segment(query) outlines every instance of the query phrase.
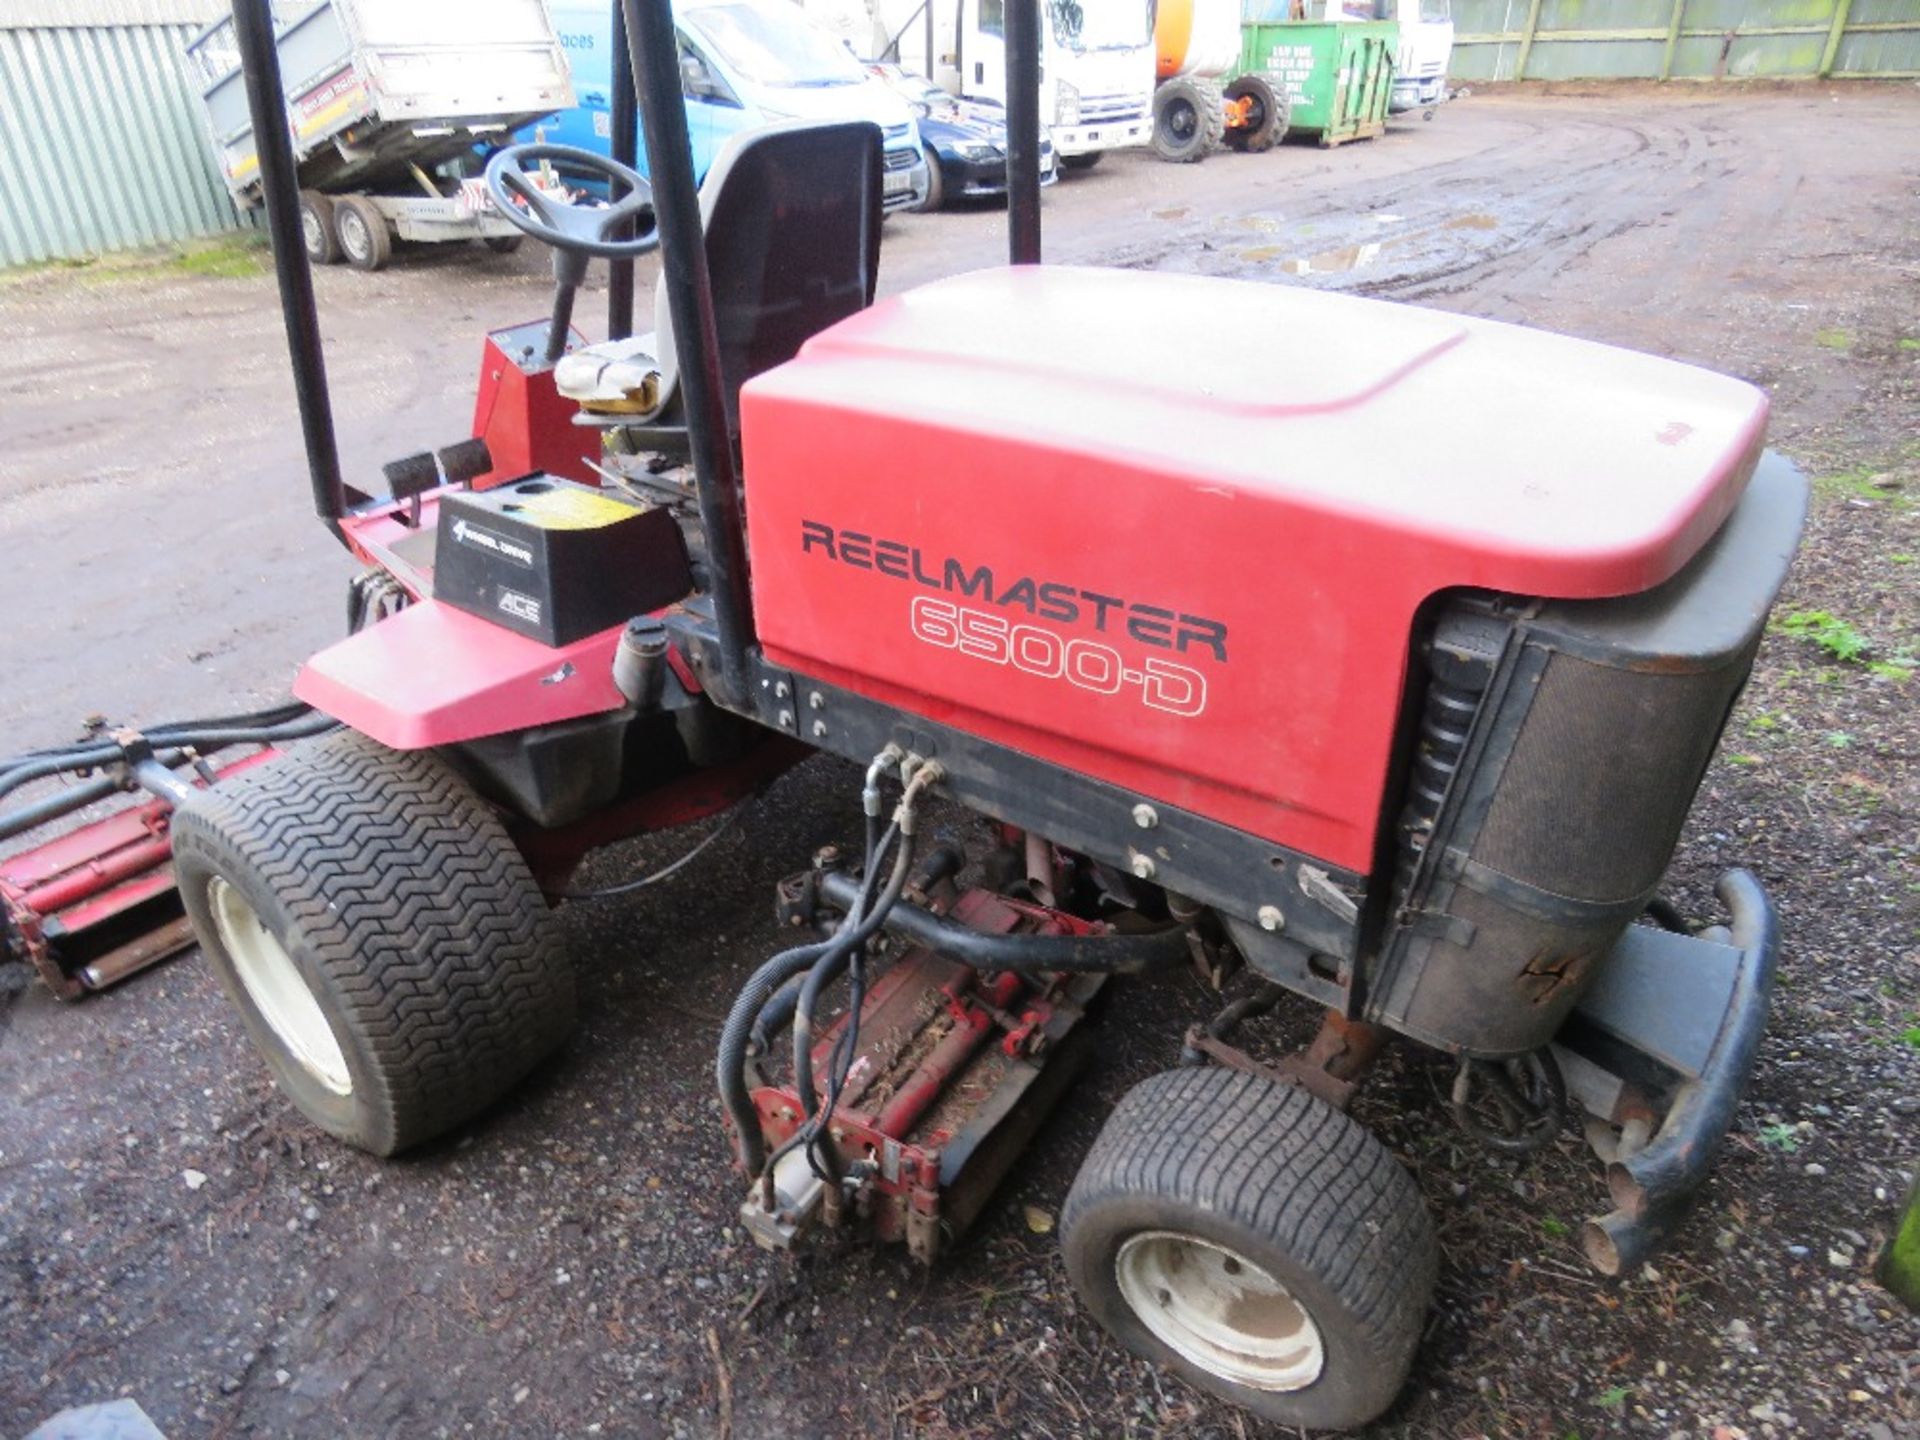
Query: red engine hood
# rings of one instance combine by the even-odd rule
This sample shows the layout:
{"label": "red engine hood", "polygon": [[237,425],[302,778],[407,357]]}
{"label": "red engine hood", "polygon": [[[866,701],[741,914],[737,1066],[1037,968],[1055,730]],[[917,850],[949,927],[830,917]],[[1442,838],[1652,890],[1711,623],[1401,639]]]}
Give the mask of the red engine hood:
{"label": "red engine hood", "polygon": [[1564,599],[1643,591],[1675,574],[1727,517],[1757,459],[1768,407],[1756,388],[1682,364],[1511,326],[1279,285],[1051,267],[973,273],[897,296],[822,333],[792,362],[752,380],[741,397],[757,626],[772,659],[1358,870],[1369,867],[1414,610],[1435,592],[1465,586]]}

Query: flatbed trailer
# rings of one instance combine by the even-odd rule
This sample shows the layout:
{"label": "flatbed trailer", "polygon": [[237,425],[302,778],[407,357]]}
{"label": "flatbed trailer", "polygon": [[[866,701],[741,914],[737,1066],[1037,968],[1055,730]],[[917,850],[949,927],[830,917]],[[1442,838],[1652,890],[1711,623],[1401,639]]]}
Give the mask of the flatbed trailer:
{"label": "flatbed trailer", "polygon": [[[341,259],[372,271],[388,262],[393,238],[425,242],[479,239],[502,251],[516,246],[521,233],[496,211],[479,179],[441,173],[483,146],[500,144],[540,117],[573,105],[571,75],[544,0],[508,0],[483,6],[456,6],[443,0],[320,0],[274,5],[275,44],[287,82],[286,107],[303,204],[303,237],[310,259],[323,264]],[[209,131],[230,195],[245,210],[262,203],[258,150],[231,15],[205,29],[187,48],[200,85]]]}

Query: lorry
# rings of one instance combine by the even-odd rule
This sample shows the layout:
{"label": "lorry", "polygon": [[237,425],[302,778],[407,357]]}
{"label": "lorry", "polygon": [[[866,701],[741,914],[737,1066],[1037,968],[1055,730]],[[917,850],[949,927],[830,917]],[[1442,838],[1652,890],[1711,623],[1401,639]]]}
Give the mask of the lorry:
{"label": "lorry", "polygon": [[1379,18],[1396,20],[1401,28],[1389,109],[1397,114],[1426,107],[1431,119],[1431,107],[1448,99],[1447,76],[1455,32],[1449,0],[1378,0]]}
{"label": "lorry", "polygon": [[[496,250],[514,249],[521,234],[494,210],[480,181],[457,173],[478,144],[500,144],[544,114],[573,104],[569,70],[543,0],[502,0],[486,5],[459,5],[450,0],[322,0],[274,5],[275,41],[286,83],[287,113],[301,193],[303,242],[310,260],[376,271],[389,262],[393,239],[430,242],[480,239]],[[261,165],[231,15],[198,33],[186,48],[189,68],[200,88],[209,135],[229,193],[243,211],[262,205]]]}
{"label": "lorry", "polygon": [[[921,207],[928,199],[929,166],[910,104],[883,80],[868,73],[833,34],[801,13],[789,0],[678,0],[674,7],[681,62],[681,96],[686,111],[696,176],[702,179],[731,136],[753,128],[792,119],[872,121],[883,131],[884,203],[888,211]],[[597,0],[560,0],[552,6],[556,28],[572,66],[579,103],[540,127],[549,140],[602,154],[608,153],[612,128],[610,100],[613,85],[612,26],[608,7]],[[643,143],[634,162],[642,176],[649,170]]]}
{"label": "lorry", "polygon": [[[1042,5],[1039,115],[1062,167],[1088,170],[1110,149],[1147,145],[1151,134],[1154,81],[1153,5],[1146,0],[1049,0]],[[1007,103],[1005,59],[1006,0],[860,0],[804,0],[809,13],[836,31],[857,53],[923,74],[956,96]]]}

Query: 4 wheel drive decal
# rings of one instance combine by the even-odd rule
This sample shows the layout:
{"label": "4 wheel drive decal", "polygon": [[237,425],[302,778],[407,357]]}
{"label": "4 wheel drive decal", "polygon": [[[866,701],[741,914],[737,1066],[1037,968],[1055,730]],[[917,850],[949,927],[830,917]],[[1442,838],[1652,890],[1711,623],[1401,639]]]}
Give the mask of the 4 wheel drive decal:
{"label": "4 wheel drive decal", "polygon": [[[1101,634],[1125,635],[1141,645],[1227,662],[1227,627],[1223,622],[1070,585],[1021,576],[1008,580],[984,565],[970,567],[949,556],[934,562],[918,547],[805,519],[801,523],[801,552],[940,592],[976,599],[1001,607],[1020,607],[1033,617],[1067,625],[1085,623]],[[1134,681],[1175,671],[1199,679],[1196,671],[1162,662],[1158,668],[1131,672]]]}

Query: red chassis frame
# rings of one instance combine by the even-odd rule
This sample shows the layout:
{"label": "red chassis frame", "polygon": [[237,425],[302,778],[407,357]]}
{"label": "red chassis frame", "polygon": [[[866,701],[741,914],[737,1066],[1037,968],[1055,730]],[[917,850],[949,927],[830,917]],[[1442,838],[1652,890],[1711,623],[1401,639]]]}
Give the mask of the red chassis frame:
{"label": "red chassis frame", "polygon": [[[610,676],[620,626],[556,650],[432,601],[432,542],[439,500],[430,493],[363,504],[340,521],[340,536],[357,559],[392,576],[410,597],[402,611],[313,657],[295,683],[297,697],[395,749],[422,749],[604,713],[625,705]],[[6,949],[32,965],[58,998],[74,1001],[190,948],[194,938],[177,900],[170,861],[170,800],[154,797],[0,859],[0,904]],[[571,825],[550,830],[519,822],[509,827],[543,890],[554,897],[588,851],[623,839],[698,821],[734,807],[813,751],[770,731],[741,758],[633,796]],[[551,371],[519,354],[515,336],[545,330],[545,320],[490,333],[483,350],[473,425],[494,463],[474,484],[482,489],[539,469],[598,485],[588,460],[599,432],[572,425],[573,405],[557,396]],[[270,747],[214,768],[216,780],[263,762],[278,752]],[[682,683],[697,690],[697,679],[675,653],[670,658]]]}

